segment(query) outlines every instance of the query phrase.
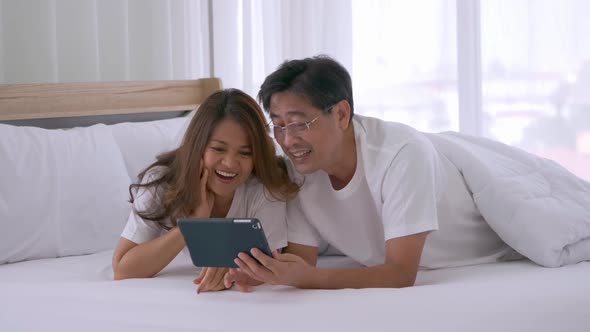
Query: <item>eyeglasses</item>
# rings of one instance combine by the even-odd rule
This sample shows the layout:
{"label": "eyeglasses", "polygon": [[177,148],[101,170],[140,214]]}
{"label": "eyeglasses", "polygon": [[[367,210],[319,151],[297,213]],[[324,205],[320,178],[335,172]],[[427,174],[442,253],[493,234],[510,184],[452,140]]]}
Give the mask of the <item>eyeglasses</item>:
{"label": "eyeglasses", "polygon": [[269,123],[268,125],[272,130],[275,140],[283,140],[288,131],[292,136],[296,137],[300,137],[305,134],[309,130],[311,125],[320,117],[318,116],[310,121],[302,122],[292,122],[284,126],[280,126]]}

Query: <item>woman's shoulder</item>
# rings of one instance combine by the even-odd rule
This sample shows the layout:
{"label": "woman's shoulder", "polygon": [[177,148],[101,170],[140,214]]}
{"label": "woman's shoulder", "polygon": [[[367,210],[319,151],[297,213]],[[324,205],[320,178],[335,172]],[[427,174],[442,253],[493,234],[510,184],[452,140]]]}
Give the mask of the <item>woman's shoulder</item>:
{"label": "woman's shoulder", "polygon": [[243,193],[247,195],[252,194],[259,192],[261,192],[265,189],[263,184],[257,176],[253,175],[251,175],[240,187],[241,190],[242,188]]}
{"label": "woman's shoulder", "polygon": [[250,217],[259,215],[263,211],[281,209],[282,212],[287,204],[284,201],[276,199],[256,176],[252,175],[246,182],[236,189],[234,199],[238,205],[237,213],[243,216],[250,216]]}
{"label": "woman's shoulder", "polygon": [[236,190],[236,194],[242,195],[245,200],[250,203],[254,203],[256,201],[274,201],[273,196],[260,180],[259,178],[254,175],[252,175],[240,187]]}

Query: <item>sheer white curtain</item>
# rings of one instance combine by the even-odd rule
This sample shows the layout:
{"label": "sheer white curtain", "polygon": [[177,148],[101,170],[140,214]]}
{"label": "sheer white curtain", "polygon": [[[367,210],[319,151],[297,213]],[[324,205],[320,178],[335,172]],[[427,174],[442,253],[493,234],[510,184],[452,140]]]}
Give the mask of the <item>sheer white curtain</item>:
{"label": "sheer white curtain", "polygon": [[[265,76],[285,60],[323,53],[337,57],[348,69],[352,71],[352,47],[351,0],[298,0],[276,1],[250,0],[0,0],[0,83],[20,83],[193,78],[211,76],[221,77],[225,86],[241,88],[252,94],[256,93]],[[208,31],[211,24],[214,31]]]}
{"label": "sheer white curtain", "polygon": [[590,7],[586,0],[485,0],[417,0],[411,1],[356,0],[0,0],[0,83],[54,82],[139,79],[175,79],[220,76],[226,87],[240,88],[254,96],[264,78],[285,60],[323,54],[332,55],[352,73],[356,112],[405,123],[426,131],[457,130],[490,137],[556,160],[581,176],[590,179],[590,40],[590,22],[585,16]]}
{"label": "sheer white curtain", "polygon": [[212,0],[214,72],[215,76],[221,77],[225,86],[242,88],[252,95],[256,94],[264,78],[286,60],[306,57],[318,54],[326,54],[335,57],[348,69],[352,71],[352,6],[350,0],[293,0],[277,1],[255,0]]}
{"label": "sheer white curtain", "polygon": [[335,58],[349,70],[353,79],[356,112],[402,122],[430,131],[458,129],[457,78],[455,12],[455,0],[425,0],[409,2],[399,2],[384,0],[289,0],[276,1],[254,0],[212,0],[214,75],[222,78],[225,86],[241,88],[255,96],[263,79],[285,60],[326,54]]}
{"label": "sheer white curtain", "polygon": [[207,10],[208,0],[0,0],[0,83],[20,83],[168,79],[177,79],[209,76],[209,36]]}

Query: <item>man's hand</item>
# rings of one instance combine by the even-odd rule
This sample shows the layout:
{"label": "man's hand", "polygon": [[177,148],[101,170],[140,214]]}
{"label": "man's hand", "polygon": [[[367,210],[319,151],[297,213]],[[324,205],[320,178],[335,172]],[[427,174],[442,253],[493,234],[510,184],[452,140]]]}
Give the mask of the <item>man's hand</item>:
{"label": "man's hand", "polygon": [[194,280],[194,284],[198,285],[197,289],[197,293],[211,291],[218,291],[226,289],[224,282],[224,277],[228,271],[228,268],[224,268],[204,267],[201,271],[200,275]]}
{"label": "man's hand", "polygon": [[225,287],[229,289],[233,286],[238,290],[242,292],[251,292],[255,287],[264,283],[251,277],[247,274],[235,268],[231,268],[225,275],[224,279],[224,283]]}
{"label": "man's hand", "polygon": [[315,268],[307,263],[301,257],[291,254],[280,254],[275,250],[272,258],[266,255],[257,249],[252,249],[251,253],[261,264],[247,254],[242,252],[238,256],[235,261],[241,270],[253,279],[258,280],[275,285],[288,285],[303,288],[312,288]]}

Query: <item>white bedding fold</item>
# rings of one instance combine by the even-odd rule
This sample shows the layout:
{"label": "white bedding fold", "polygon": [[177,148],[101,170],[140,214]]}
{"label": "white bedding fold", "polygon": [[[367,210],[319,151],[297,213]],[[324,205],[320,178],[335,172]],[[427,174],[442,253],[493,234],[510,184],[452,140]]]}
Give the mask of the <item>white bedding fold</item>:
{"label": "white bedding fold", "polygon": [[515,148],[490,140],[455,133],[429,134],[430,139],[440,152],[458,167],[473,195],[475,202],[483,217],[505,242],[521,254],[541,265],[548,267],[556,267],[590,260],[590,184],[574,175],[553,161],[538,157]]}

